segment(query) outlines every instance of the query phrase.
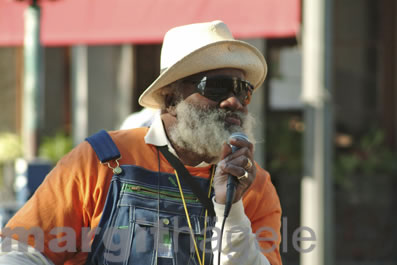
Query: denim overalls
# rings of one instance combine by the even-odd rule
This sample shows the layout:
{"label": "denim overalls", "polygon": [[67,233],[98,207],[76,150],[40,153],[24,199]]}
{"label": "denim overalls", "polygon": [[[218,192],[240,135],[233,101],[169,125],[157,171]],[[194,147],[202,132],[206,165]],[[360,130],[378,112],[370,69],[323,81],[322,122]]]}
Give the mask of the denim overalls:
{"label": "denim overalls", "polygon": [[[199,264],[189,230],[188,224],[175,175],[158,171],[151,171],[135,165],[122,165],[118,167],[117,159],[120,158],[120,153],[109,135],[104,130],[86,139],[95,150],[100,162],[108,161],[113,165],[117,164],[110,185],[100,222],[93,241],[91,251],[87,260],[87,264],[124,264],[129,265],[138,264],[142,265],[163,264],[182,265]],[[187,186],[180,181],[187,206],[193,231],[197,242],[201,260],[204,241],[204,219],[205,209]],[[205,264],[212,264],[211,237],[211,229],[214,224],[213,218],[208,218],[207,223]],[[202,189],[208,190],[210,180],[196,177],[195,180]]]}

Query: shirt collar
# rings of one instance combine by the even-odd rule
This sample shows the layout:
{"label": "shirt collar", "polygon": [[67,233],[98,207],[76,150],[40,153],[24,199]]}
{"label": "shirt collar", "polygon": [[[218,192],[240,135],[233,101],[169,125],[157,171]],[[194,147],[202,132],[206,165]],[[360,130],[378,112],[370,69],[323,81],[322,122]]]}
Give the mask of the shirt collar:
{"label": "shirt collar", "polygon": [[[155,146],[163,146],[167,145],[170,152],[174,155],[179,158],[176,152],[172,146],[166,135],[163,123],[161,118],[160,113],[156,113],[153,122],[150,127],[145,137],[144,137],[146,145],[147,144],[151,144]],[[207,167],[209,164],[203,161],[198,165],[195,167]]]}

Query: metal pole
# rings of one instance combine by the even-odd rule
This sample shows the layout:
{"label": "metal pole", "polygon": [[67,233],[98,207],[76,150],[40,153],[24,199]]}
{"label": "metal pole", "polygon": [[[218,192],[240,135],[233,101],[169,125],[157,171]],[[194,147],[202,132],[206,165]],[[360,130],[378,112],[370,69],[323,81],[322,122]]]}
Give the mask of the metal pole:
{"label": "metal pole", "polygon": [[72,132],[74,145],[81,143],[88,135],[88,130],[89,122],[88,118],[89,108],[89,100],[88,96],[89,92],[88,81],[88,47],[84,45],[80,45],[72,47],[72,101],[73,111],[72,126],[73,130]]}
{"label": "metal pole", "polygon": [[[265,90],[262,86],[260,89],[256,89],[255,95],[252,99],[250,104],[248,106],[249,112],[255,116],[253,117],[261,117],[257,123],[254,129],[254,135],[257,142],[255,146],[255,150],[254,157],[255,161],[265,169],[266,156],[265,151],[265,126],[266,122],[265,115],[262,115],[266,112],[265,99]],[[249,43],[254,46],[259,50],[265,54],[266,48],[266,41],[262,39],[244,39]]]}
{"label": "metal pole", "polygon": [[135,76],[134,73],[135,48],[131,45],[125,44],[120,46],[120,53],[118,65],[117,84],[117,100],[118,104],[117,111],[117,119],[118,117],[117,126],[119,127],[127,116],[132,113],[133,105],[132,99],[133,89],[132,89]]}
{"label": "metal pole", "polygon": [[43,85],[41,61],[42,52],[40,42],[40,17],[41,13],[40,8],[37,4],[37,0],[34,0],[25,12],[25,26],[24,49],[24,80],[23,113],[23,122],[22,126],[23,130],[24,155],[26,159],[31,159],[35,157],[37,152],[38,128],[39,130],[42,105],[40,102],[42,99]]}
{"label": "metal pole", "polygon": [[[334,265],[333,244],[333,230],[332,175],[332,134],[333,130],[331,96],[331,67],[332,29],[331,25],[332,9],[332,0],[305,0],[303,6],[303,100],[305,104],[305,126],[304,149],[304,176],[302,182],[301,225],[308,227],[315,232],[315,248],[307,253],[301,253],[300,264],[305,265]],[[306,250],[313,242],[303,242],[301,248]]]}

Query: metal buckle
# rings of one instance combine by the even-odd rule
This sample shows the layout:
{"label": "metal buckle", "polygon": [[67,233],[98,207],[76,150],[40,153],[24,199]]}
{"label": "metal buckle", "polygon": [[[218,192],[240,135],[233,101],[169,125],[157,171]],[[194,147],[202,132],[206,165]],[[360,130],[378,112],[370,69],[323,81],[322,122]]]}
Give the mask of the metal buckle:
{"label": "metal buckle", "polygon": [[123,157],[120,156],[119,158],[113,161],[117,162],[115,167],[112,167],[110,163],[111,163],[111,161],[103,163],[101,161],[101,164],[106,164],[111,170],[112,168],[113,173],[116,175],[118,175],[122,173],[122,170],[120,166],[119,165],[118,159],[119,160]]}

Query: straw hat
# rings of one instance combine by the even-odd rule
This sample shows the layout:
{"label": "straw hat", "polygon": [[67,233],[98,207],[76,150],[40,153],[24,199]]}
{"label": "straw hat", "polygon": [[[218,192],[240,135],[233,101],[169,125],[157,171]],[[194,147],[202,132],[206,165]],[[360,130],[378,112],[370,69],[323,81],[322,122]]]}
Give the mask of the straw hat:
{"label": "straw hat", "polygon": [[223,68],[235,68],[243,70],[245,74],[245,78],[256,88],[262,84],[266,76],[267,70],[267,66],[263,54],[253,46],[245,42],[234,39],[226,24],[221,21],[214,21],[212,22],[186,25],[174,28],[168,31],[165,35],[161,52],[161,73],[157,79],[143,92],[139,99],[140,105],[153,108],[161,108],[164,101],[161,92],[161,88],[173,82],[188,76],[205,71]]}

